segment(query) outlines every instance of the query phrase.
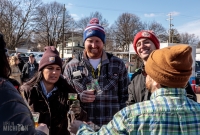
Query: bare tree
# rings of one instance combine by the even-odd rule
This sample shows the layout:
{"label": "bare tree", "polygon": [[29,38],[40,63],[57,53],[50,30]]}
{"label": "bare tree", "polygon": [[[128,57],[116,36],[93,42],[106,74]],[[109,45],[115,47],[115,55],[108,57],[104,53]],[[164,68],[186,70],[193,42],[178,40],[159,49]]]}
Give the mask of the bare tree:
{"label": "bare tree", "polygon": [[181,43],[180,35],[177,29],[171,29],[171,37],[172,43]]}
{"label": "bare tree", "polygon": [[76,25],[77,25],[77,29],[78,28],[83,32],[86,27],[91,19],[94,18],[98,18],[99,20],[100,25],[104,27],[105,31],[107,29],[109,25],[108,21],[104,18],[103,17],[101,13],[97,11],[96,12],[92,12],[90,15],[90,16],[82,18],[78,21]]}
{"label": "bare tree", "polygon": [[[69,33],[67,32],[71,31],[71,27],[74,25],[74,21],[72,17],[70,16],[68,12],[64,7],[64,5],[56,2],[51,2],[53,3],[44,4],[38,8],[36,13],[37,15],[35,19],[34,18],[36,26],[35,30],[34,30],[36,34],[35,37],[41,44],[46,45],[51,45],[56,46],[57,44],[58,43],[62,41],[63,33],[62,34],[63,25],[64,23],[64,33]],[[65,38],[70,37],[66,35]],[[63,20],[64,18],[64,22],[63,24]],[[62,16],[65,15],[64,17]]]}
{"label": "bare tree", "polygon": [[129,45],[133,40],[134,35],[139,31],[143,29],[144,29],[142,22],[141,22],[139,17],[133,14],[129,13],[124,13],[118,17],[117,21],[114,22],[116,23],[112,26],[111,27],[113,31],[112,33],[116,43],[116,47],[117,46],[122,48],[122,51],[128,51],[129,49]]}
{"label": "bare tree", "polygon": [[166,42],[168,39],[168,35],[166,29],[162,26],[163,25],[155,21],[151,21],[153,22],[145,23],[144,22],[144,26],[146,30],[151,30],[157,35],[158,39],[162,42]]}
{"label": "bare tree", "polygon": [[0,32],[1,32],[5,35],[5,39],[7,43],[7,47],[11,49],[13,49],[18,46],[19,42],[23,41],[21,40],[26,40],[29,35],[31,30],[30,29],[32,25],[31,23],[35,12],[36,7],[41,4],[41,0],[1,0],[0,3]]}
{"label": "bare tree", "polygon": [[106,44],[104,45],[104,49],[107,51],[114,51],[115,48],[114,43],[114,39],[112,33],[112,29],[110,28],[109,27],[106,31]]}
{"label": "bare tree", "polygon": [[187,33],[181,33],[180,36],[181,43],[188,44],[196,44],[197,45],[199,41],[199,39],[196,35],[195,37],[195,34],[190,34],[186,32]]}

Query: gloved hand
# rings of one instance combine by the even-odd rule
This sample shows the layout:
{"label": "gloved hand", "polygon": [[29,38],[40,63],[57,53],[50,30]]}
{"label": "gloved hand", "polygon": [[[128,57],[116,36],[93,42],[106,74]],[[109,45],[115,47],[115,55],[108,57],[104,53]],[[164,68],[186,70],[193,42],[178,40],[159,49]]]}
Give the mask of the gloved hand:
{"label": "gloved hand", "polygon": [[78,100],[77,100],[73,101],[73,102],[70,106],[70,111],[73,111],[75,115],[81,114],[79,113],[81,112],[80,101]]}

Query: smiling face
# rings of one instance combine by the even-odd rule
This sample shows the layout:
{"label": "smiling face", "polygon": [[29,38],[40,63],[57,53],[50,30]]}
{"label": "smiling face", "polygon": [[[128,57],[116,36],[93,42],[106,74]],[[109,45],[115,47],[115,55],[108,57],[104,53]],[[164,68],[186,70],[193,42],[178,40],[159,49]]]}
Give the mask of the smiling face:
{"label": "smiling face", "polygon": [[147,38],[141,38],[141,40],[140,38],[136,44],[136,48],[139,56],[143,61],[147,61],[148,58],[150,54],[153,50],[156,50],[156,48],[153,42]]}
{"label": "smiling face", "polygon": [[87,55],[89,58],[96,59],[101,58],[102,53],[103,49],[103,43],[101,39],[97,37],[90,37],[86,39],[85,44],[85,49],[87,53]]}
{"label": "smiling face", "polygon": [[43,75],[43,81],[44,81],[49,84],[55,84],[58,80],[61,74],[61,70],[60,66],[53,64],[55,65],[49,65],[44,68],[42,73]]}

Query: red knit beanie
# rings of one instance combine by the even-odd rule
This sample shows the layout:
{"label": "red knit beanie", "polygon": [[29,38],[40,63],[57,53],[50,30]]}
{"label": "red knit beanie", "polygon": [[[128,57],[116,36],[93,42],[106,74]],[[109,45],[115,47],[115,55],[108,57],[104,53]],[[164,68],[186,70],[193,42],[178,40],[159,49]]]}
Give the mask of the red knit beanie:
{"label": "red knit beanie", "polygon": [[154,31],[143,30],[139,32],[138,32],[134,38],[133,45],[135,52],[138,54],[136,46],[137,43],[140,38],[147,38],[153,42],[157,50],[158,49],[160,48],[160,42],[159,41],[153,32]]}
{"label": "red knit beanie", "polygon": [[53,46],[47,46],[46,48],[45,46],[45,51],[40,61],[40,62],[39,66],[38,71],[41,71],[45,66],[54,64],[59,65],[62,69],[62,61],[60,57],[59,58],[59,53],[55,47]]}

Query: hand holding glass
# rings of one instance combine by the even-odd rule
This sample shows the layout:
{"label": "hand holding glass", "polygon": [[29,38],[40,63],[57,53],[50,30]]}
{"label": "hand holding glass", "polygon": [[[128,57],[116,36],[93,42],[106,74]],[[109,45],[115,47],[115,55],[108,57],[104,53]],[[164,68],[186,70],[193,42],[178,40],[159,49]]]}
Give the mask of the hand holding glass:
{"label": "hand holding glass", "polygon": [[36,127],[38,127],[38,122],[40,114],[39,112],[31,112],[34,120],[35,126]]}
{"label": "hand holding glass", "polygon": [[[77,100],[77,93],[68,93],[68,105],[70,105],[70,108],[73,103],[74,102]],[[68,117],[70,122],[73,122],[71,121],[75,120],[75,116],[74,112],[70,109],[67,114],[67,118]]]}

